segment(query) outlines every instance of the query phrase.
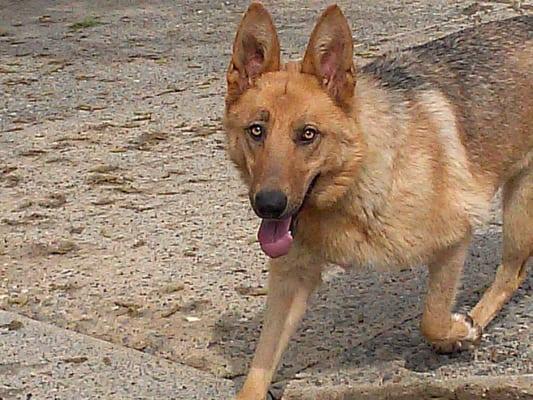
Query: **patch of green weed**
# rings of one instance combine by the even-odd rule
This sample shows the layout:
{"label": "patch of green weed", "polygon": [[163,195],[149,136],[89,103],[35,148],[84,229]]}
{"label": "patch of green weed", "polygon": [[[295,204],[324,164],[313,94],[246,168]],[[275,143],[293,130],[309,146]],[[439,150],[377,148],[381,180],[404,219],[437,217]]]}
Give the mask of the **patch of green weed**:
{"label": "patch of green weed", "polygon": [[72,24],[69,27],[69,29],[74,30],[79,30],[94,27],[103,24],[101,21],[99,21],[97,17],[89,16],[82,20]]}

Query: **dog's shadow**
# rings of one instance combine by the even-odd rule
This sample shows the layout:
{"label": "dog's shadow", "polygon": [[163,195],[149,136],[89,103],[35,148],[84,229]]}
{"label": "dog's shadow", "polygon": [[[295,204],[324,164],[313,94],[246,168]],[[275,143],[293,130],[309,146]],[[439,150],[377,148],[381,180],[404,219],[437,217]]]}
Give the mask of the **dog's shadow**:
{"label": "dog's shadow", "polygon": [[[390,361],[399,362],[403,368],[418,372],[429,372],[451,364],[469,363],[474,357],[474,352],[465,352],[454,355],[438,355],[423,339],[418,328],[425,292],[427,275],[426,268],[392,272],[360,271],[334,276],[325,283],[314,297],[306,317],[290,344],[276,378],[280,382],[292,379],[303,372],[310,374],[317,372],[324,373],[345,370],[355,371],[359,368],[376,369]],[[250,319],[244,319],[242,314],[228,313],[221,316],[214,330],[215,351],[220,352],[230,365],[236,377],[241,377],[250,361],[259,335],[263,314],[259,313]],[[457,303],[457,309],[463,312],[470,309],[477,301],[485,289],[492,281],[496,268],[500,261],[501,233],[489,233],[476,237],[472,245]],[[528,279],[513,299],[513,304],[517,304],[531,286],[532,280]],[[494,324],[506,315],[505,308]]]}

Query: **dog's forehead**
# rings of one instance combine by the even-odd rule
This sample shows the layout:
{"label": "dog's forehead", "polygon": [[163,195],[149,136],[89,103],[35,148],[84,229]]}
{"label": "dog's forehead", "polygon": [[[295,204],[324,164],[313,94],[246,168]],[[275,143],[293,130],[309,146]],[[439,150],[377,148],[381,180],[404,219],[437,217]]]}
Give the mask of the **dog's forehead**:
{"label": "dog's forehead", "polygon": [[301,72],[301,62],[299,61],[289,61],[281,66],[281,70],[284,71],[292,72],[293,73],[297,73]]}
{"label": "dog's forehead", "polygon": [[308,87],[312,78],[310,75],[292,71],[282,70],[265,74],[257,81],[257,85],[258,89],[262,90],[275,92],[277,94],[287,94],[290,89],[291,93],[300,89]]}
{"label": "dog's forehead", "polygon": [[262,75],[251,89],[246,92],[230,111],[230,115],[246,123],[252,120],[262,119],[258,116],[263,110],[268,112],[270,121],[284,122],[289,124],[306,116],[327,113],[335,107],[329,96],[323,89],[315,76],[294,71],[281,70]]}
{"label": "dog's forehead", "polygon": [[257,82],[258,98],[267,103],[283,107],[287,111],[295,107],[299,107],[311,99],[326,95],[318,83],[315,77],[294,71],[282,71],[266,74]]}

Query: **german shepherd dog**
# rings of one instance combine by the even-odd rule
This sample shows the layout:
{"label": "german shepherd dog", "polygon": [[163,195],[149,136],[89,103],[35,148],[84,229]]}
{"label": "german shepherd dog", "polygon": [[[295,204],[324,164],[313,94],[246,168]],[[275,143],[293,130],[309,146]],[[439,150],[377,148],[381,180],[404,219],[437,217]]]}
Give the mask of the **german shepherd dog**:
{"label": "german shepherd dog", "polygon": [[[478,344],[483,330],[526,278],[527,260],[533,253],[533,16],[523,16],[480,25],[398,53],[388,54],[359,69],[354,66],[352,37],[348,22],[337,5],[327,8],[316,24],[301,63],[280,63],[280,46],[272,18],[261,4],[252,2],[237,31],[227,75],[227,91],[224,123],[227,134],[229,155],[248,187],[251,204],[261,221],[258,237],[262,250],[270,257],[267,308],[263,330],[246,381],[237,399],[263,400],[284,349],[305,311],[308,298],[321,281],[321,273],[327,264],[385,266],[429,265],[428,289],[421,321],[421,334],[440,352],[452,352]],[[503,198],[503,259],[494,281],[468,316],[451,312],[473,229],[486,218],[494,194],[501,187]]]}

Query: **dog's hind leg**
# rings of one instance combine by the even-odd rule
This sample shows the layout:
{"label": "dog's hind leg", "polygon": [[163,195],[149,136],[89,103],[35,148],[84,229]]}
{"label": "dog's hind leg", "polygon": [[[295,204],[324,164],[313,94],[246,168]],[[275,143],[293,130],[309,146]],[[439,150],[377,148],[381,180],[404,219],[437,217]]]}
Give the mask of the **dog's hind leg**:
{"label": "dog's hind leg", "polygon": [[453,314],[452,309],[454,305],[458,285],[460,281],[469,243],[470,234],[457,243],[440,252],[429,265],[429,278],[427,295],[421,323],[421,329],[422,333],[438,352],[447,353],[458,350],[478,341],[481,335],[481,329],[475,325],[469,317],[461,314]]}
{"label": "dog's hind leg", "polygon": [[242,389],[237,396],[237,400],[264,400],[270,383],[283,352],[296,329],[307,307],[308,298],[321,281],[321,269],[317,266],[313,267],[306,263],[305,257],[293,257],[289,255],[280,259],[272,260],[270,265],[269,276],[267,306],[264,324],[251,367]]}
{"label": "dog's hind leg", "polygon": [[528,258],[533,255],[533,167],[529,167],[506,183],[503,189],[503,257],[502,262],[497,271],[495,280],[472,311],[471,316],[476,323],[483,328],[487,326],[526,278]]}

